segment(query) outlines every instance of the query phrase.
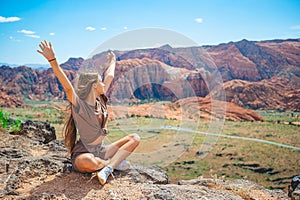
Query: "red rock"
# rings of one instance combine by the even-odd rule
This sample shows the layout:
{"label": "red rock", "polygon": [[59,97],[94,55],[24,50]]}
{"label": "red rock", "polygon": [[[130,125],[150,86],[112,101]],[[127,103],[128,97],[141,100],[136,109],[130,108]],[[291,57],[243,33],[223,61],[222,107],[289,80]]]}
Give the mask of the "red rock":
{"label": "red rock", "polygon": [[[241,106],[253,109],[278,109],[299,110],[300,68],[300,39],[291,39],[289,40],[275,40],[258,42],[245,40],[212,46],[181,48],[173,48],[167,45],[160,48],[146,49],[141,49],[130,51],[115,51],[117,58],[116,75],[108,94],[110,102],[128,102],[146,99],[170,100],[174,101],[192,96],[206,97],[212,89],[217,94],[209,84],[214,81],[216,68],[220,72],[226,91],[226,100]],[[3,65],[0,69],[0,79],[1,91],[8,95],[21,99],[25,97],[36,100],[49,100],[66,98],[62,87],[55,77],[51,69],[41,71],[28,68],[24,66],[12,68]],[[73,83],[77,70],[92,65],[102,74],[105,68],[106,51],[95,56],[90,60],[84,60],[80,58],[70,58],[67,62],[62,64],[68,77]]]}

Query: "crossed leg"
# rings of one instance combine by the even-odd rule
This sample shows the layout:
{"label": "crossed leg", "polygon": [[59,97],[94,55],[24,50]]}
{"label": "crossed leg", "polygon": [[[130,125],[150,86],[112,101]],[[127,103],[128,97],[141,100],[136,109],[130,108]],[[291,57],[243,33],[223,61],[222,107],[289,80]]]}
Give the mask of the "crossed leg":
{"label": "crossed leg", "polygon": [[[109,165],[113,168],[115,168],[120,162],[128,157],[136,148],[139,145],[140,141],[140,137],[136,134],[131,134],[129,135],[124,137],[108,146],[105,154],[104,159],[98,158],[100,157],[96,157],[91,153],[84,153],[76,157],[75,164],[77,169],[81,172],[94,172],[108,165]],[[110,158],[110,162],[106,160]]]}
{"label": "crossed leg", "polygon": [[108,164],[109,165],[114,169],[120,162],[128,157],[136,148],[139,144],[140,142],[140,137],[136,134],[131,134],[109,145],[105,154],[104,159],[112,158]]}

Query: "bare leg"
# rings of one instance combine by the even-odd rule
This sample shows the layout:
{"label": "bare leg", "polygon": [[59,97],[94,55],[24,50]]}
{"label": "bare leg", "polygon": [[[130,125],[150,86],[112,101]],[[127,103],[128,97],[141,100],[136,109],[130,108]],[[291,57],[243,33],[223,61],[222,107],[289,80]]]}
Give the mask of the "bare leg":
{"label": "bare leg", "polygon": [[139,145],[140,141],[140,137],[136,134],[131,134],[115,142],[108,146],[104,159],[106,159],[111,158],[111,159],[108,165],[109,165],[114,169],[120,162],[128,157],[136,148]]}
{"label": "bare leg", "polygon": [[83,153],[76,157],[75,164],[78,171],[83,172],[94,172],[104,167],[108,164],[108,161],[103,160],[98,157],[96,157],[91,153]]}

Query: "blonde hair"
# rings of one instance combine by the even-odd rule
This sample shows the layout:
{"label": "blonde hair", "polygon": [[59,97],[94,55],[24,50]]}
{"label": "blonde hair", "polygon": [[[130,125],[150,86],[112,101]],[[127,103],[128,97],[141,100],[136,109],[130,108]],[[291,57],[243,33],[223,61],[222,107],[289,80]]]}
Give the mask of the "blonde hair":
{"label": "blonde hair", "polygon": [[[80,73],[77,84],[76,91],[77,94],[80,99],[85,100],[90,92],[93,84],[94,83],[102,79],[101,78],[98,74],[99,73]],[[65,123],[63,130],[64,134],[64,139],[65,145],[70,153],[71,153],[75,145],[76,139],[76,132],[77,134],[75,123],[72,114],[72,105],[70,102],[67,108],[70,112],[71,111],[69,116]]]}
{"label": "blonde hair", "polygon": [[81,73],[78,79],[77,88],[76,87],[76,92],[80,99],[85,100],[90,92],[91,89],[93,84],[94,83],[101,79],[98,73]]}

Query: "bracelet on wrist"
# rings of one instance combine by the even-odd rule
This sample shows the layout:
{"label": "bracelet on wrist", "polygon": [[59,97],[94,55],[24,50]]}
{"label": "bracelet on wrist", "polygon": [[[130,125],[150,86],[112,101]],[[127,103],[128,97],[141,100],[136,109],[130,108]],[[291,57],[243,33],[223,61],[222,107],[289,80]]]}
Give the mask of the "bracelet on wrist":
{"label": "bracelet on wrist", "polygon": [[51,62],[57,59],[55,58],[48,60],[48,62]]}

